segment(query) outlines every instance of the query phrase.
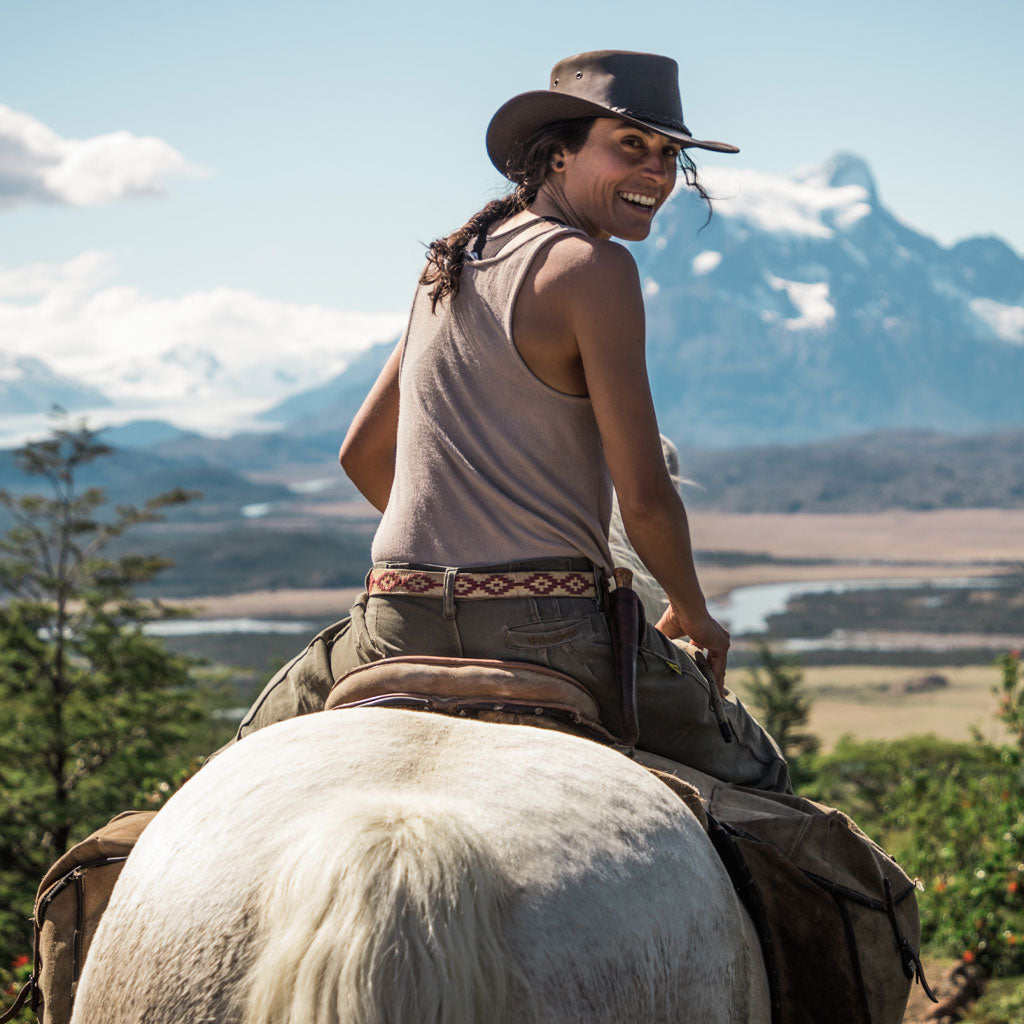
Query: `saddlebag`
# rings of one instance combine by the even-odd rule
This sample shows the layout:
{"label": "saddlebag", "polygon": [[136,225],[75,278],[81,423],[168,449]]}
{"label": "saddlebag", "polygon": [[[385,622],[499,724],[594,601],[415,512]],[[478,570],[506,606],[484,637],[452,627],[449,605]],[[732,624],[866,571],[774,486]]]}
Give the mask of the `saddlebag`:
{"label": "saddlebag", "polygon": [[730,785],[652,755],[640,754],[638,760],[684,779],[699,790],[707,811],[708,833],[759,933],[771,995],[773,1024],[820,1024],[825,1021],[847,1024],[901,1024],[912,981],[917,978],[931,997],[919,960],[920,927],[914,881],[843,812],[794,796]]}
{"label": "saddlebag", "polygon": [[122,867],[138,838],[156,812],[128,811],[118,815],[104,826],[66,852],[47,872],[38,889],[34,912],[35,952],[33,976],[10,1013],[12,1018],[26,998],[41,1024],[66,1024],[70,1021],[75,991],[95,930],[106,907]]}

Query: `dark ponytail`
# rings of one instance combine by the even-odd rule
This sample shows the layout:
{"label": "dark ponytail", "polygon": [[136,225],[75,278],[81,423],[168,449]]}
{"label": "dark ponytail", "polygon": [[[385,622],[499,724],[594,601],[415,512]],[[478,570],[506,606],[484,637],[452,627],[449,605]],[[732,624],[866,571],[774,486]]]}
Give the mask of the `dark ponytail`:
{"label": "dark ponytail", "polygon": [[520,184],[514,191],[497,200],[492,201],[467,221],[463,226],[447,237],[434,240],[428,248],[427,263],[419,282],[425,285],[433,285],[429,293],[433,311],[445,296],[453,297],[458,293],[461,270],[464,263],[469,242],[482,232],[486,233],[492,223],[506,218],[526,208],[532,199]]}
{"label": "dark ponytail", "polygon": [[552,155],[562,149],[573,154],[583,146],[593,123],[593,118],[582,118],[550,124],[541,129],[523,145],[506,172],[515,185],[514,190],[500,199],[492,201],[449,236],[433,241],[428,248],[427,263],[419,283],[433,286],[429,293],[433,311],[446,296],[453,298],[458,293],[461,269],[465,261],[467,247],[472,239],[488,230],[491,225],[525,209],[534,201],[541,185],[549,172]]}

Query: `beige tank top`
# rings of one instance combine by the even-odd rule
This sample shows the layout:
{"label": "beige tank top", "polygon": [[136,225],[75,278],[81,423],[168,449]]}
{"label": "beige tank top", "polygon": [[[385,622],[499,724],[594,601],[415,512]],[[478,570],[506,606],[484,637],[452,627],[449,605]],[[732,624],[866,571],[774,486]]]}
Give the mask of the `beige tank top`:
{"label": "beige tank top", "polygon": [[540,219],[521,230],[492,235],[496,243],[507,233],[511,238],[494,256],[465,261],[457,297],[432,311],[427,286],[420,285],[413,301],[399,377],[400,396],[395,477],[390,499],[372,545],[373,561],[404,561],[462,568],[553,556],[583,556],[608,571],[612,564],[607,541],[612,499],[611,483],[590,399],[560,393],[532,374],[513,343],[511,326],[514,301],[533,260],[542,248],[573,229]]}

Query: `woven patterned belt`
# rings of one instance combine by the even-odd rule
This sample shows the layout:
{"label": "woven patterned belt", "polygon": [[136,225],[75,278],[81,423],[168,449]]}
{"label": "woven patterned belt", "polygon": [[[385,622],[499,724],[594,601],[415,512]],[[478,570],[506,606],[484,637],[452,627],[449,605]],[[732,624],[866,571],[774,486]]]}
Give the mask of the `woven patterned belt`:
{"label": "woven patterned belt", "polygon": [[[570,570],[548,571],[492,572],[460,571],[454,576],[454,598],[461,599],[539,597],[596,598],[597,592],[593,574]],[[422,596],[443,598],[446,573],[420,570],[376,568],[370,571],[368,582],[368,595],[387,594],[405,596]]]}

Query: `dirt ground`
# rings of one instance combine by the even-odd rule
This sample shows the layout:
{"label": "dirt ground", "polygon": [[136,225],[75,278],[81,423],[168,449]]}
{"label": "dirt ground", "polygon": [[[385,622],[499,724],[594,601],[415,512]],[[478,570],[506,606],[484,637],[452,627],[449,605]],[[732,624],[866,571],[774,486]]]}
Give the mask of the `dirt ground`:
{"label": "dirt ground", "polygon": [[758,563],[723,566],[708,564],[699,566],[699,576],[706,596],[712,599],[723,599],[734,589],[750,585],[825,580],[892,579],[935,579],[971,576],[993,576],[1006,568],[967,563],[939,562],[899,564],[891,563],[859,564],[824,564],[816,565],[796,564],[780,561],[771,563]]}
{"label": "dirt ground", "polygon": [[174,604],[190,608],[199,617],[213,619],[232,618],[287,619],[307,619],[328,621],[343,616],[362,590],[357,588],[264,590],[228,595],[214,595],[174,600]]}
{"label": "dirt ground", "polygon": [[[911,990],[904,1018],[903,1024],[924,1024],[935,1004],[928,999],[922,987],[915,983]],[[938,958],[922,957],[922,963],[926,978],[933,989],[937,988],[947,972],[954,966],[955,961],[950,958]]]}
{"label": "dirt ground", "polygon": [[760,552],[779,558],[826,558],[898,563],[945,563],[957,565],[1011,561],[1024,563],[1024,510],[979,509],[924,512],[896,511],[867,514],[804,515],[760,514],[726,514],[700,510],[690,514],[694,546],[700,550]]}
{"label": "dirt ground", "polygon": [[[694,544],[700,550],[731,552],[770,557],[779,561],[727,565],[704,564],[699,572],[706,595],[721,598],[734,588],[753,584],[828,579],[901,578],[940,578],[945,576],[986,575],[1011,568],[1005,563],[1024,562],[1024,510],[958,510],[922,513],[897,512],[869,515],[744,515],[697,512],[690,517]],[[325,617],[349,605],[358,588],[266,591],[196,598],[182,603],[202,608],[202,614],[211,617]],[[786,559],[839,559],[846,564],[808,565]]]}
{"label": "dirt ground", "polygon": [[[991,576],[1004,569],[960,563],[940,563],[904,565],[804,565],[779,563],[724,566],[707,565],[701,568],[700,575],[704,592],[709,599],[723,599],[734,589],[748,585],[823,580],[888,579],[937,579],[954,576]],[[204,617],[215,618],[253,617],[264,618],[324,618],[349,607],[362,588],[296,589],[263,590],[244,593],[175,599],[173,603],[189,607]]]}
{"label": "dirt ground", "polygon": [[[707,596],[719,598],[738,587],[763,583],[827,579],[899,578],[937,578],[953,575],[984,575],[1009,570],[1008,562],[1024,564],[1024,510],[981,509],[928,512],[894,512],[858,515],[741,515],[699,511],[691,514],[691,527],[695,549],[767,556],[779,561],[721,566],[707,563],[701,567],[701,581]],[[211,617],[328,617],[350,605],[357,588],[333,590],[283,590],[198,598],[183,603],[202,607],[201,614]],[[815,565],[786,563],[787,559],[807,560],[817,558],[848,563]]]}
{"label": "dirt ground", "polygon": [[[807,729],[821,738],[825,750],[829,750],[844,733],[864,739],[895,739],[912,734],[931,733],[944,738],[961,741],[971,739],[973,725],[988,740],[1000,742],[1008,738],[995,719],[996,698],[991,689],[999,680],[997,669],[986,666],[958,666],[929,668],[854,665],[806,667],[802,678],[814,700]],[[948,682],[946,686],[919,692],[902,692],[905,685],[925,677],[940,676]],[[742,696],[745,671],[740,669],[733,684]]]}

